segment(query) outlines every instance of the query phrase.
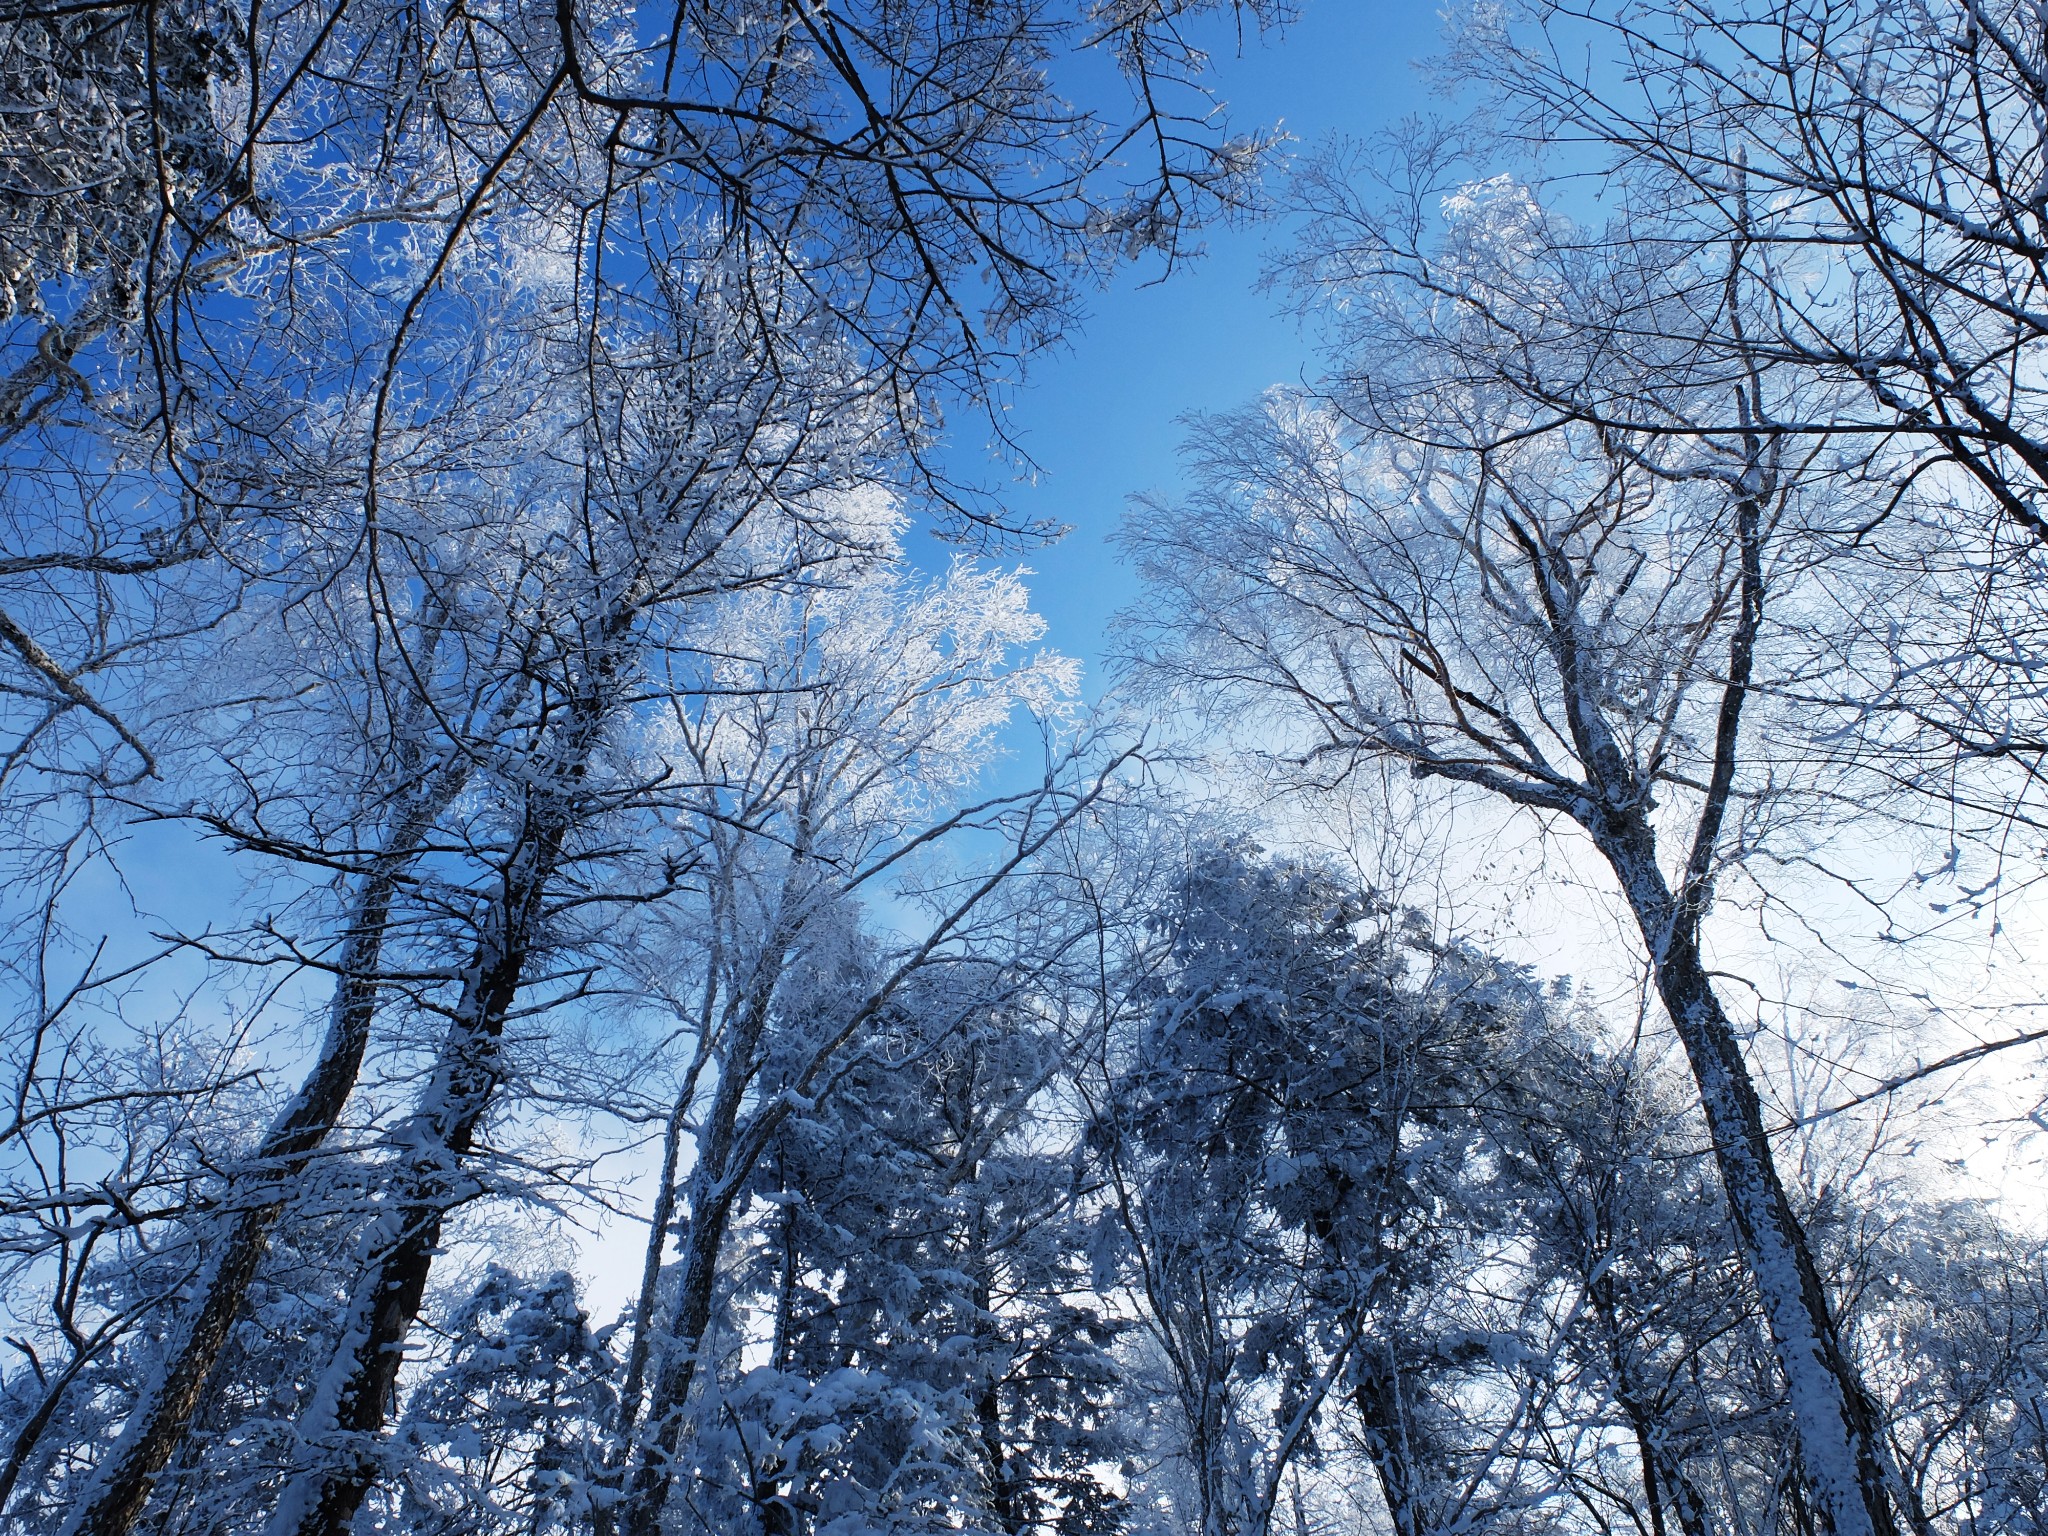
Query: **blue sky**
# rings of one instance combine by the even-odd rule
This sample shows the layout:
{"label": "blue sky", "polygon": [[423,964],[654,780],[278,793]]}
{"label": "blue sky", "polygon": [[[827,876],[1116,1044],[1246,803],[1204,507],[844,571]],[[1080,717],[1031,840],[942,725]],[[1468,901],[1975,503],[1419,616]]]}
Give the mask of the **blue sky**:
{"label": "blue sky", "polygon": [[[1298,379],[1313,367],[1313,348],[1256,284],[1264,253],[1284,236],[1283,224],[1209,230],[1206,254],[1162,282],[1146,283],[1156,272],[1133,272],[1093,299],[1088,320],[1065,349],[1035,361],[1009,417],[1042,469],[1036,483],[1012,487],[1008,499],[1018,512],[1072,526],[1063,542],[1028,555],[1035,604],[1048,620],[1048,643],[1087,662],[1091,696],[1103,684],[1099,666],[1107,620],[1134,594],[1133,580],[1106,544],[1133,493],[1173,488],[1184,412],[1235,407],[1274,383]],[[1301,0],[1300,20],[1233,55],[1217,50],[1215,77],[1236,128],[1280,127],[1299,141],[1285,147],[1299,155],[1333,134],[1367,135],[1431,104],[1415,62],[1437,51],[1441,22],[1436,0]],[[962,440],[955,449],[968,464],[976,444]]]}
{"label": "blue sky", "polygon": [[[1183,413],[1239,405],[1273,383],[1300,378],[1312,365],[1312,347],[1255,287],[1264,253],[1284,236],[1284,224],[1208,230],[1205,255],[1158,282],[1156,269],[1137,269],[1092,298],[1088,319],[1063,349],[1035,360],[1009,418],[1042,469],[1036,482],[1008,487],[1008,501],[1022,515],[1072,525],[1063,542],[1028,553],[1033,601],[1048,622],[1047,644],[1087,663],[1090,697],[1102,689],[1105,630],[1111,616],[1134,597],[1135,583],[1107,544],[1132,494],[1174,487]],[[1215,80],[1237,129],[1281,128],[1298,140],[1286,149],[1305,153],[1333,133],[1369,134],[1428,106],[1430,97],[1413,64],[1436,50],[1441,26],[1436,0],[1300,0],[1300,19],[1235,54],[1225,30],[1216,28]],[[194,929],[211,913],[232,914],[250,867],[170,823],[129,828],[120,881],[101,869],[76,896],[81,910],[179,912]],[[965,472],[990,473],[975,416],[962,411],[951,451]],[[1023,763],[1036,770],[1028,731],[1016,743]],[[944,553],[912,546],[921,564]],[[149,947],[145,934],[127,929],[138,950]]]}

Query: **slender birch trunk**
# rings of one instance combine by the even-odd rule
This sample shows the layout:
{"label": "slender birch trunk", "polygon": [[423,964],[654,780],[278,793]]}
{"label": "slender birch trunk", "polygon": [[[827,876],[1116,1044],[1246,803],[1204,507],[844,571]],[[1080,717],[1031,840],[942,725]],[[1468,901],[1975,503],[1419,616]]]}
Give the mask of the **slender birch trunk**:
{"label": "slender birch trunk", "polygon": [[1671,1452],[1661,1412],[1636,1390],[1625,1354],[1622,1323],[1612,1274],[1603,1272],[1588,1287],[1588,1296],[1601,1328],[1615,1400],[1629,1422],[1637,1447],[1646,1510],[1651,1524],[1650,1536],[1667,1536],[1666,1507],[1676,1516],[1683,1536],[1710,1536],[1698,1495],[1685,1475],[1681,1458]]}
{"label": "slender birch trunk", "polygon": [[543,736],[525,771],[555,780],[528,790],[523,819],[479,927],[477,941],[431,1077],[410,1125],[394,1197],[366,1240],[367,1266],[358,1279],[333,1357],[297,1430],[295,1468],[265,1529],[268,1536],[345,1536],[379,1471],[372,1446],[390,1411],[407,1336],[420,1311],[447,1216],[470,1196],[461,1174],[499,1083],[498,1046],[540,931],[548,896],[579,809],[577,802],[600,736],[633,610],[623,605],[608,615],[587,686],[558,736]]}
{"label": "slender birch trunk", "polygon": [[[809,804],[799,806],[778,926],[763,950],[723,1048],[718,1086],[699,1140],[679,1282],[652,1381],[646,1425],[633,1449],[632,1471],[624,1480],[619,1519],[626,1536],[658,1536],[686,1417],[685,1412],[713,1307],[716,1264],[733,1211],[758,1159],[797,1101],[790,1093],[766,1103],[741,1126],[741,1112],[753,1087],[755,1060],[768,1025],[776,980],[802,920],[797,910],[806,893],[816,831]],[[793,1086],[796,1092],[814,1093],[815,1075],[876,1013],[970,911],[1092,804],[1109,780],[1107,770],[1092,789],[1032,831],[997,869],[988,874],[844,1024],[811,1052],[810,1065]]]}
{"label": "slender birch trunk", "polygon": [[69,1363],[46,1388],[39,1403],[25,1418],[10,1443],[6,1462],[0,1468],[0,1513],[4,1510],[37,1443],[53,1418],[69,1386],[105,1345],[109,1332],[101,1331],[88,1342],[90,1346],[77,1349]]}
{"label": "slender birch trunk", "polygon": [[1412,1450],[1398,1369],[1389,1352],[1383,1369],[1376,1363],[1361,1370],[1352,1392],[1354,1406],[1366,1433],[1367,1447],[1396,1536],[1423,1536],[1430,1526],[1422,1502],[1422,1474]]}
{"label": "slender birch trunk", "polygon": [[[760,1524],[760,1536],[796,1536],[798,1522],[794,1476],[798,1466],[780,1452],[764,1450],[753,1476],[749,1494]],[[780,1372],[789,1369],[794,1327],[794,1307],[801,1266],[798,1253],[796,1204],[783,1206],[778,1234],[779,1254],[775,1315],[768,1360],[769,1370]]]}
{"label": "slender birch trunk", "polygon": [[558,730],[543,730],[514,775],[527,783],[520,823],[479,926],[477,941],[429,1083],[407,1130],[408,1146],[394,1181],[399,1188],[366,1240],[367,1266],[358,1279],[334,1354],[297,1429],[294,1469],[265,1528],[266,1536],[346,1536],[379,1471],[373,1445],[391,1410],[407,1337],[420,1311],[447,1216],[473,1194],[461,1175],[498,1085],[499,1042],[541,930],[547,901],[572,831],[590,811],[583,796],[640,612],[637,589],[629,584],[592,627],[587,670]]}
{"label": "slender birch trunk", "polygon": [[[1031,1508],[1027,1477],[1005,1450],[1001,1373],[991,1369],[976,1398],[975,1411],[988,1483],[991,1513],[1007,1536],[1019,1536],[1027,1529]],[[975,1326],[982,1348],[991,1360],[1000,1346],[995,1323],[995,1279],[986,1196],[976,1196],[970,1242],[974,1285]],[[961,1171],[968,1180],[977,1177],[971,1161]]]}
{"label": "slender birch trunk", "polygon": [[650,1231],[634,1313],[632,1335],[620,1397],[618,1424],[622,1434],[629,1432],[639,1416],[644,1397],[663,1256],[675,1222],[678,1200],[680,1149],[689,1112],[695,1101],[702,1070],[711,1058],[723,946],[714,939],[707,956],[705,985],[698,1016],[698,1040],[664,1128],[662,1166],[650,1220]]}

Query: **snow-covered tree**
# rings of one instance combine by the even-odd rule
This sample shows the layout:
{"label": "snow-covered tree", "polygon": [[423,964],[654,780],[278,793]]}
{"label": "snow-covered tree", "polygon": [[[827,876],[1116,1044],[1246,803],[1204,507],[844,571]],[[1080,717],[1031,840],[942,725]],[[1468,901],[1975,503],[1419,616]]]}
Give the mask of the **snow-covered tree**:
{"label": "snow-covered tree", "polygon": [[606,1432],[614,1419],[617,1360],[589,1327],[572,1275],[559,1271],[529,1279],[493,1263],[470,1294],[440,1325],[447,1338],[442,1357],[411,1394],[398,1428],[395,1480],[400,1485],[399,1516],[410,1531],[539,1532],[582,1530],[603,1468]]}
{"label": "snow-covered tree", "polygon": [[1553,1426],[1535,1455],[1573,1496],[1610,1519],[1630,1520],[1652,1536],[1704,1536],[1721,1529],[1765,1529],[1785,1518],[1778,1495],[1785,1472],[1783,1406],[1766,1333],[1689,1096],[1671,1068],[1636,1042],[1610,1041],[1592,1016],[1555,1007],[1487,1114],[1489,1144],[1503,1161],[1503,1185],[1517,1192],[1533,1283],[1562,1297],[1568,1322],[1556,1338],[1555,1394],[1547,1408]]}
{"label": "snow-covered tree", "polygon": [[1165,945],[1149,1014],[1119,1041],[1097,1131],[1148,1348],[1175,1394],[1177,1446],[1197,1503],[1182,1514],[1190,1530],[1264,1531],[1295,1463],[1329,1455],[1346,1430],[1356,1434],[1395,1530],[1407,1536],[1485,1520],[1493,1431],[1470,1422],[1469,1392],[1526,1352],[1512,1308],[1493,1306],[1478,1278],[1512,1234],[1481,1216],[1490,1199],[1477,1109],[1542,1005],[1524,976],[1460,949],[1435,947],[1413,924],[1316,865],[1265,860],[1239,845],[1200,850],[1154,914]]}
{"label": "snow-covered tree", "polygon": [[[738,1363],[766,1355],[720,1396],[727,1423],[706,1422],[699,1435],[741,1434],[749,1497],[765,1530],[872,1521],[878,1528],[911,1529],[916,1518],[1012,1534],[1046,1530],[1109,1497],[1096,1468],[1116,1460],[1106,1421],[1117,1374],[1108,1348],[1116,1329],[1091,1289],[1072,1150],[1039,1122],[1068,1065],[1065,1047],[1006,968],[987,962],[945,967],[907,987],[861,1042],[858,1054],[814,1110],[787,1121],[756,1171],[761,1214],[728,1307],[746,1307],[757,1322]],[[923,1456],[922,1476],[907,1475],[902,1456]],[[926,1506],[915,1518],[902,1502],[915,1491]],[[820,1442],[818,1425],[831,1424],[839,1445]]]}
{"label": "snow-covered tree", "polygon": [[[1628,246],[1583,241],[1517,183],[1494,180],[1451,199],[1439,243],[1409,263],[1375,212],[1352,221],[1354,244],[1308,266],[1343,321],[1326,394],[1285,393],[1199,428],[1191,449],[1196,488],[1186,502],[1143,509],[1125,537],[1158,597],[1136,639],[1153,678],[1216,711],[1266,710],[1283,722],[1275,766],[1328,782],[1377,757],[1577,827],[1610,870],[1693,1073],[1729,1203],[1778,1348],[1813,1500],[1840,1534],[1895,1528],[1878,1416],[1841,1341],[1823,1278],[1772,1156],[1760,1098],[1704,949],[1716,885],[1800,803],[1820,803],[1797,771],[1812,720],[1780,704],[1810,670],[1840,664],[1826,619],[1858,571],[1827,560],[1876,509],[1854,495],[1856,467],[1752,425],[1826,402],[1760,354],[1734,373],[1714,353],[1673,343],[1655,375],[1624,347],[1599,345],[1645,311],[1681,314],[1704,299],[1739,310],[1758,301],[1737,270],[1716,291]],[[1549,400],[1552,379],[1592,375],[1634,405],[1641,424],[1627,432],[1559,413]],[[1719,403],[1733,391],[1742,420],[1724,426]],[[1333,218],[1316,238],[1329,251],[1341,225]]]}

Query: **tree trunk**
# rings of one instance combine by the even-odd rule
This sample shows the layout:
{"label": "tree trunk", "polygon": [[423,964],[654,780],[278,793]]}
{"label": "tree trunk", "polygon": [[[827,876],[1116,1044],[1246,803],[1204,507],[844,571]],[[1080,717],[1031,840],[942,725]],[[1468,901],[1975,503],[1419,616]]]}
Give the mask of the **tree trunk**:
{"label": "tree trunk", "polygon": [[[788,1369],[794,1342],[794,1307],[800,1265],[797,1244],[795,1204],[786,1204],[782,1209],[778,1238],[780,1248],[775,1316],[768,1361],[769,1370],[780,1372]],[[797,1514],[791,1475],[796,1468],[780,1454],[769,1450],[756,1470],[751,1495],[759,1517],[761,1536],[795,1536]]]}
{"label": "tree trunk", "polygon": [[1666,1536],[1665,1508],[1668,1503],[1684,1536],[1709,1536],[1697,1493],[1685,1476],[1681,1459],[1669,1451],[1661,1410],[1635,1390],[1623,1345],[1624,1328],[1611,1274],[1602,1273],[1606,1261],[1587,1254],[1598,1276],[1587,1290],[1602,1328],[1615,1401],[1628,1419],[1637,1443],[1646,1507],[1653,1536]]}
{"label": "tree trunk", "polygon": [[669,1463],[680,1441],[686,1403],[713,1306],[716,1263],[733,1207],[748,1172],[747,1159],[736,1158],[739,1116],[752,1076],[749,1066],[768,1020],[767,988],[757,986],[727,1047],[694,1172],[682,1271],[650,1397],[647,1432],[627,1489],[623,1524],[628,1536],[657,1536],[670,1482]]}
{"label": "tree trunk", "polygon": [[1353,1389],[1353,1403],[1366,1434],[1367,1445],[1396,1536],[1422,1536],[1428,1527],[1421,1505],[1418,1471],[1409,1441],[1407,1416],[1402,1405],[1397,1371],[1390,1360],[1386,1371],[1364,1363]]}
{"label": "tree trunk", "polygon": [[406,1133],[410,1145],[394,1180],[399,1188],[369,1235],[367,1269],[358,1279],[334,1354],[297,1429],[293,1470],[265,1529],[267,1536],[345,1536],[377,1475],[372,1443],[392,1406],[406,1339],[422,1304],[447,1215],[473,1194],[457,1178],[498,1087],[498,1044],[539,933],[547,899],[571,832],[586,812],[580,795],[603,730],[637,611],[628,594],[613,604],[595,630],[588,671],[572,697],[559,733],[542,731],[523,765],[529,785],[521,807],[524,816],[504,860],[431,1078]]}
{"label": "tree trunk", "polygon": [[1886,1487],[1875,1411],[1843,1348],[1808,1241],[1776,1170],[1757,1094],[1732,1026],[1719,1001],[1697,945],[1696,924],[1680,911],[1655,860],[1653,837],[1642,813],[1635,812],[1596,830],[1596,840],[1615,870],[1651,953],[1658,992],[1684,1048],[1698,1088],[1727,1201],[1755,1280],[1789,1396],[1814,1518],[1831,1536],[1898,1536]]}
{"label": "tree trunk", "polygon": [[558,823],[526,838],[486,918],[467,981],[410,1132],[412,1144],[397,1180],[401,1191],[371,1237],[369,1267],[358,1282],[336,1351],[298,1430],[298,1466],[266,1528],[268,1536],[345,1536],[377,1474],[369,1440],[382,1428],[393,1396],[407,1335],[420,1310],[446,1218],[466,1195],[455,1175],[468,1155],[496,1088],[498,1044],[535,940],[544,897],[561,847],[563,830]]}
{"label": "tree trunk", "polygon": [[[704,997],[698,1023],[698,1042],[664,1128],[662,1166],[650,1220],[650,1233],[635,1305],[632,1336],[617,1417],[622,1440],[637,1420],[642,1403],[662,1261],[675,1219],[677,1200],[677,1173],[682,1139],[689,1110],[695,1102],[698,1082],[710,1054],[713,1016],[717,1001],[718,950],[715,945],[708,963]],[[609,1513],[604,1511],[602,1524],[609,1525]]]}
{"label": "tree trunk", "polygon": [[[971,1233],[976,1329],[988,1376],[976,1398],[976,1416],[988,1486],[991,1512],[1006,1536],[1023,1536],[1032,1510],[1025,1479],[1005,1446],[1001,1375],[992,1368],[1001,1341],[996,1337],[993,1263],[989,1254],[987,1201],[977,1196]],[[970,1167],[965,1177],[976,1176]]]}
{"label": "tree trunk", "polygon": [[85,1366],[93,1360],[104,1343],[106,1335],[102,1333],[91,1342],[91,1347],[79,1348],[54,1382],[48,1384],[41,1400],[25,1419],[10,1444],[7,1460],[0,1470],[0,1513],[4,1510],[36,1444],[52,1419],[68,1387]]}
{"label": "tree trunk", "polygon": [[1676,1517],[1683,1536],[1708,1536],[1705,1518],[1697,1493],[1685,1476],[1680,1459],[1670,1454],[1656,1412],[1625,1388],[1616,1387],[1616,1400],[1628,1419],[1637,1443],[1647,1513],[1650,1521],[1651,1536],[1666,1536],[1665,1510],[1667,1506]]}
{"label": "tree trunk", "polygon": [[63,1528],[65,1536],[124,1536],[141,1514],[157,1478],[185,1437],[291,1189],[334,1128],[359,1074],[378,997],[377,971],[396,887],[431,823],[467,775],[449,769],[398,826],[359,887],[347,929],[329,1025],[313,1069],[260,1144],[250,1166],[232,1181],[220,1213],[221,1230],[200,1245],[205,1256],[160,1366],[126,1420],[120,1437],[97,1469],[92,1483]]}
{"label": "tree trunk", "polygon": [[981,1388],[976,1401],[976,1415],[988,1485],[991,1512],[1001,1530],[1009,1536],[1018,1536],[1025,1530],[1025,1519],[1015,1471],[1006,1454],[1003,1438],[1002,1408],[999,1383],[992,1379]]}

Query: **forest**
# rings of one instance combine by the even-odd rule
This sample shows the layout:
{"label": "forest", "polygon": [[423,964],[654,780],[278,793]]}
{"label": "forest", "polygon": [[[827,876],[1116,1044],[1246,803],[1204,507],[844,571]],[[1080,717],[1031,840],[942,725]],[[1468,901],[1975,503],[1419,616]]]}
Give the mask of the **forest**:
{"label": "forest", "polygon": [[[2048,1131],[2037,894],[2048,864],[2048,12],[2031,0],[1456,0],[1422,69],[1430,111],[1312,142],[1228,109],[1232,66],[1300,24],[1287,0],[0,0],[0,1536],[2048,1536],[2048,1240],[2039,1181],[1980,1176]],[[1133,496],[1114,543],[1140,593],[1086,669],[1049,635],[1028,561],[1064,533],[1011,494],[1033,467],[1008,411],[1116,283],[1179,283],[1211,230],[1255,227],[1267,243],[1265,295],[1300,326],[1316,365],[1231,409],[1187,416],[1180,482]]]}

